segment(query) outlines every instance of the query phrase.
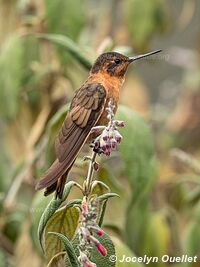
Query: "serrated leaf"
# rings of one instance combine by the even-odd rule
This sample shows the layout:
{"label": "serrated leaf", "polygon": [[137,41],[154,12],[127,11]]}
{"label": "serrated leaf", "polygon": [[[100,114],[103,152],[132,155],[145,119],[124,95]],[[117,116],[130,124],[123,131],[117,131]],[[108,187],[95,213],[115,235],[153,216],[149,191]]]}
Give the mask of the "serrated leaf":
{"label": "serrated leaf", "polygon": [[49,260],[57,253],[62,251],[63,249],[63,245],[61,241],[57,238],[54,236],[47,234],[50,232],[56,232],[62,234],[64,234],[70,241],[74,235],[75,232],[78,224],[79,216],[79,211],[74,207],[70,207],[66,206],[58,210],[48,221],[45,228],[44,237],[45,242],[44,243],[44,248],[46,256]]}
{"label": "serrated leaf", "polygon": [[46,208],[41,217],[38,228],[38,235],[42,249],[43,247],[42,241],[43,233],[43,232],[47,223],[52,216],[58,208],[59,208],[63,201],[65,201],[69,194],[72,187],[74,186],[75,182],[73,181],[69,181],[65,186],[65,188],[63,194],[63,198],[61,199],[52,199]]}
{"label": "serrated leaf", "polygon": [[52,234],[56,236],[63,242],[66,253],[67,251],[68,257],[72,266],[75,267],[79,267],[78,260],[78,258],[77,257],[74,249],[68,238],[62,234],[53,232],[49,232],[49,234]]}

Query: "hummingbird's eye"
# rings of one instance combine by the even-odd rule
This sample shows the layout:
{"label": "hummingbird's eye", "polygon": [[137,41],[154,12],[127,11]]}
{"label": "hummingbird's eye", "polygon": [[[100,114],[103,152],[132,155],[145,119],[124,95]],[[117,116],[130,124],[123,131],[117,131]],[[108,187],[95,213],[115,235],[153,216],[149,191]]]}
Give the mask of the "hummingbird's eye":
{"label": "hummingbird's eye", "polygon": [[115,64],[119,65],[121,62],[121,60],[117,58],[118,59],[115,59],[114,63],[115,61]]}

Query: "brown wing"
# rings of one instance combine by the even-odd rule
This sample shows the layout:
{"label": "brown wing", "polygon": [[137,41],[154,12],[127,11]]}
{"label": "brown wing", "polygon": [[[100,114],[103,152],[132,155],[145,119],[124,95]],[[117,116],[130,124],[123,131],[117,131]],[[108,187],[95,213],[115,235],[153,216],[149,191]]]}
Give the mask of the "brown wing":
{"label": "brown wing", "polygon": [[60,131],[56,139],[55,143],[55,147],[57,158],[58,158],[41,178],[41,179],[35,188],[40,189],[49,186],[55,183],[56,179],[60,176],[69,168],[70,168],[73,162],[76,158],[78,153],[85,142],[86,141],[91,129],[96,123],[101,115],[104,108],[106,97],[106,91],[102,85],[98,83],[93,84],[86,84],[78,90],[73,99],[68,113]]}
{"label": "brown wing", "polygon": [[105,102],[106,96],[106,92],[104,88],[101,84],[87,84],[78,91],[72,101],[71,106],[66,118],[55,142],[56,155],[57,155],[59,162],[67,161],[69,165],[73,161],[75,156],[83,145],[89,134],[91,129],[96,123],[102,112]]}

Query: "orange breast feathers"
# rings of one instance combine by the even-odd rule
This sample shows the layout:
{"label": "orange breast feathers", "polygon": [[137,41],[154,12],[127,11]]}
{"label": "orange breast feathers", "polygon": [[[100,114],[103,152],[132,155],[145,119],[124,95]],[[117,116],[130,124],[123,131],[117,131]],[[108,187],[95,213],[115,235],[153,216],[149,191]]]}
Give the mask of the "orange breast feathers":
{"label": "orange breast feathers", "polygon": [[96,82],[101,83],[104,87],[107,93],[107,97],[104,110],[103,111],[101,116],[98,121],[96,125],[107,125],[108,121],[107,116],[107,112],[105,109],[108,105],[108,103],[112,97],[113,103],[115,105],[114,112],[115,113],[117,109],[119,100],[119,96],[121,87],[123,83],[123,79],[113,76],[111,76],[108,74],[104,72],[102,73],[100,72],[94,75],[94,73],[91,78],[92,78],[92,82]]}

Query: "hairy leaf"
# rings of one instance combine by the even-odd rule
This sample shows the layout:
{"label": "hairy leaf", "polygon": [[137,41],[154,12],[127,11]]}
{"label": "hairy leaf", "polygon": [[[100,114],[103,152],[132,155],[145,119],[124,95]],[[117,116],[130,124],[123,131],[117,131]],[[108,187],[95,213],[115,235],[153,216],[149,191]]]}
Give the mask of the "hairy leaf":
{"label": "hairy leaf", "polygon": [[106,193],[102,195],[101,195],[98,197],[99,201],[99,209],[98,218],[97,220],[100,227],[103,223],[103,221],[106,209],[108,199],[114,197],[119,197],[119,195],[115,193]]}
{"label": "hairy leaf", "polygon": [[92,192],[90,193],[94,194],[101,195],[105,193],[106,192],[110,192],[110,188],[104,183],[101,181],[95,180],[92,185]]}
{"label": "hairy leaf", "polygon": [[154,151],[153,138],[151,132],[149,128],[142,118],[130,109],[124,106],[120,106],[117,114],[117,118],[126,122],[126,128],[121,131],[123,139],[119,147],[120,153],[125,165],[125,173],[131,187],[133,199],[133,201],[137,201],[142,198],[144,194],[148,193],[151,189],[155,176],[155,164]]}
{"label": "hairy leaf", "polygon": [[78,260],[78,259],[76,255],[75,251],[71,243],[67,237],[62,234],[53,232],[49,232],[49,234],[53,234],[53,235],[57,236],[64,245],[65,251],[67,252],[68,256],[69,259],[72,266],[75,267],[79,267]]}
{"label": "hairy leaf", "polygon": [[106,193],[98,197],[99,201],[99,203],[103,203],[102,202],[109,199],[110,198],[115,197],[119,197],[119,195],[115,193]]}
{"label": "hairy leaf", "polygon": [[53,198],[48,205],[42,215],[39,223],[38,230],[38,235],[40,242],[42,248],[43,246],[42,242],[43,243],[42,239],[43,235],[43,232],[47,223],[52,216],[58,208],[59,208],[63,201],[65,201],[69,194],[71,189],[74,186],[75,182],[73,181],[69,181],[65,186],[65,188],[63,194],[63,199],[55,199]]}
{"label": "hairy leaf", "polygon": [[[105,256],[100,255],[97,249],[93,246],[90,251],[90,255],[89,259],[93,262],[99,267],[104,267],[106,266],[113,267],[115,266],[115,262],[111,262],[110,259],[111,255],[114,255],[115,257],[115,247],[110,237],[104,232],[104,233],[100,238],[98,235],[94,235],[96,239],[98,239],[101,244],[105,247],[107,251],[107,255]],[[78,248],[79,240],[77,234],[76,236],[72,242],[75,249],[77,255],[79,255]]]}
{"label": "hairy leaf", "polygon": [[146,229],[149,222],[149,213],[148,209],[149,201],[149,194],[151,190],[155,176],[155,162],[153,150],[153,139],[149,128],[143,120],[134,112],[128,108],[120,106],[117,116],[119,119],[125,121],[126,126],[122,133],[123,139],[119,147],[120,153],[125,165],[125,174],[130,185],[132,194],[130,202],[128,206],[127,211],[125,234],[128,244],[135,252],[140,253],[144,245],[144,240],[146,233]]}
{"label": "hairy leaf", "polygon": [[44,238],[45,240],[44,244],[44,248],[46,256],[49,260],[56,254],[62,251],[63,249],[63,245],[61,241],[57,238],[55,236],[47,234],[50,232],[56,232],[62,234],[64,234],[70,241],[74,235],[76,229],[78,224],[79,214],[79,213],[78,209],[74,207],[70,207],[66,206],[57,211],[53,216],[49,219],[45,228]]}

